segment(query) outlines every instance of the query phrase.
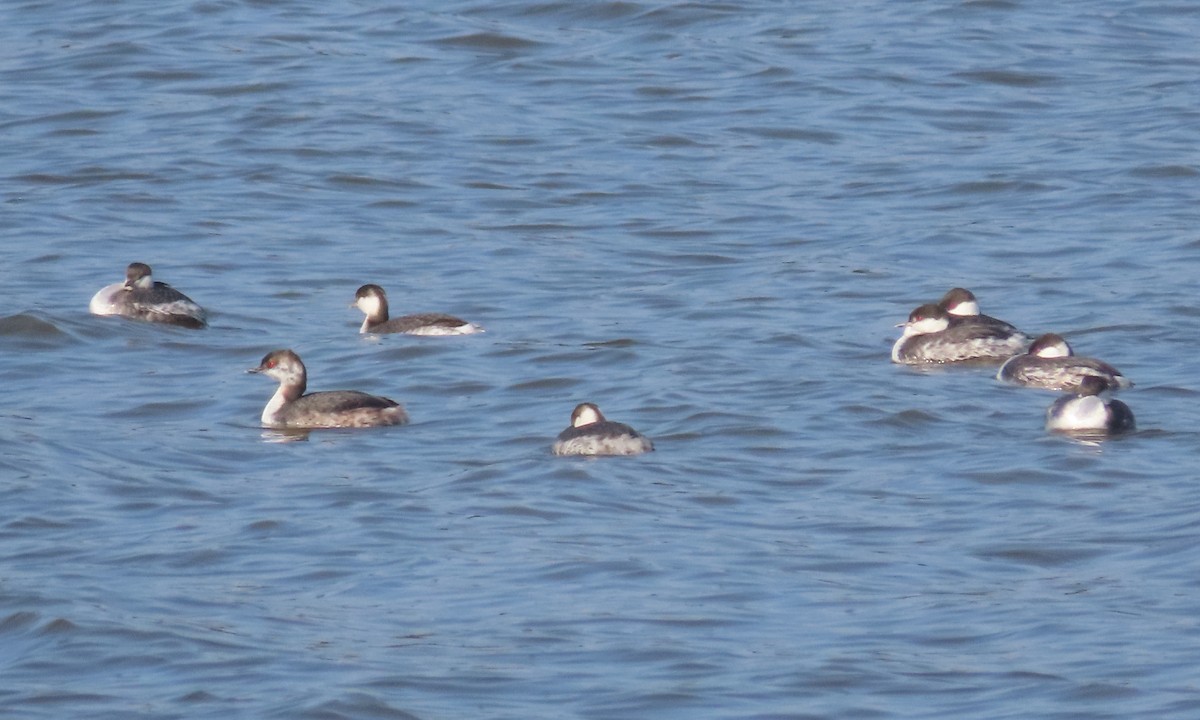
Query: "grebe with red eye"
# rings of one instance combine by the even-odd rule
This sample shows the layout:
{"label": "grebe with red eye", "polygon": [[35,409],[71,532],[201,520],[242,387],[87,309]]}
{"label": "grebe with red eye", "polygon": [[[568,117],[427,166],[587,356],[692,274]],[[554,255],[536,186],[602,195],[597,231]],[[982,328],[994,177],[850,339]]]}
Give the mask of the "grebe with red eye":
{"label": "grebe with red eye", "polygon": [[1024,350],[1027,340],[1023,334],[1010,332],[984,323],[954,322],[950,314],[936,304],[927,304],[914,309],[910,314],[907,322],[902,324],[903,333],[893,346],[891,357],[894,363],[915,365],[972,361],[1000,361]]}
{"label": "grebe with red eye", "polygon": [[247,372],[264,374],[279,381],[279,388],[263,410],[261,421],[265,428],[296,428],[300,429],[369,427],[405,424],[409,420],[405,410],[393,400],[356,391],[325,391],[306,394],[306,368],[298,355],[290,349],[282,349],[268,353],[257,367]]}

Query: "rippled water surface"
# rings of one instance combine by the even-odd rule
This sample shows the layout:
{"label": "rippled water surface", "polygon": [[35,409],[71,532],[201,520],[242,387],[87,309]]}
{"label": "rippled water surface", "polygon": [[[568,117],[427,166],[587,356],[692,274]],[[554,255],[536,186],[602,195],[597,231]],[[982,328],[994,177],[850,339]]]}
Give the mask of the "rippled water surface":
{"label": "rippled water surface", "polygon": [[[1200,715],[1200,486],[1195,468],[1200,255],[1200,10],[1187,3],[875,2],[320,2],[17,2],[0,8],[0,383],[0,715],[6,718],[1194,718]],[[1128,374],[1138,433],[1096,445],[1045,435],[1041,417],[1053,394],[1001,386],[985,368],[917,372],[888,362],[896,322],[956,284],[974,289],[985,309],[1033,333],[1055,331]],[[293,347],[308,363],[311,389],[359,388],[403,401],[415,422],[403,428],[280,436],[257,426],[272,383],[243,372],[278,347]],[[191,331],[88,316],[87,299],[137,259],[210,310],[211,328]],[[655,438],[654,454],[592,461],[551,457],[548,446],[582,399]],[[353,291],[368,281],[388,288],[395,311],[450,311],[486,326],[486,334],[463,338],[360,337]]]}

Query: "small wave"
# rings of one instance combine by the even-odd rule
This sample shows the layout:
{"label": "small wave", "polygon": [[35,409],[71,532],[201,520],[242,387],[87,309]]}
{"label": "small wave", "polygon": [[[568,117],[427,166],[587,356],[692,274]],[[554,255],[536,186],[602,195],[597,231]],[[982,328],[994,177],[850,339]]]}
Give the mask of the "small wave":
{"label": "small wave", "polygon": [[65,333],[52,323],[29,314],[22,313],[15,315],[0,318],[0,336],[13,336],[43,339],[65,337]]}

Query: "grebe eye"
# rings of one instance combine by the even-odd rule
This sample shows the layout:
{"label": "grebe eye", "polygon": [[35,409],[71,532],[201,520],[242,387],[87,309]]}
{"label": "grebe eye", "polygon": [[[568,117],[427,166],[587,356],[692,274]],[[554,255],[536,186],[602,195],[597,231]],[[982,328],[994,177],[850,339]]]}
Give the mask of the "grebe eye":
{"label": "grebe eye", "polygon": [[273,368],[277,365],[277,361],[272,360],[267,363],[267,367],[269,368]]}

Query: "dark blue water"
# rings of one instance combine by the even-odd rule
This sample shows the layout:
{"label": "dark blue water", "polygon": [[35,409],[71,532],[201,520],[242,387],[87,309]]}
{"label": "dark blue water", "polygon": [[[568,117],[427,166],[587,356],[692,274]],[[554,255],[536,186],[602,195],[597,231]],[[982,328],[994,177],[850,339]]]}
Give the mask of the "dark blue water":
{"label": "dark blue water", "polygon": [[[1200,713],[1196,395],[1200,201],[1200,10],[1175,2],[592,3],[467,1],[450,3],[10,3],[0,8],[0,631],[0,715],[6,718],[1194,718]],[[1125,371],[1139,433],[1093,445],[1045,434],[1041,419],[1054,394],[1001,386],[985,368],[917,372],[888,362],[896,322],[954,285],[972,288],[985,310],[1034,333],[1054,331]],[[257,427],[272,383],[244,371],[281,346],[304,356],[313,390],[355,388],[401,400],[414,422],[400,429],[318,432],[295,440]],[[136,259],[210,310],[211,328],[191,332],[87,315],[87,299]],[[595,461],[551,457],[548,446],[583,399],[654,438],[656,453]],[[387,287],[395,312],[447,311],[485,325],[487,333],[466,338],[359,337],[353,291],[367,281]]]}

